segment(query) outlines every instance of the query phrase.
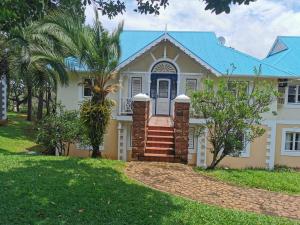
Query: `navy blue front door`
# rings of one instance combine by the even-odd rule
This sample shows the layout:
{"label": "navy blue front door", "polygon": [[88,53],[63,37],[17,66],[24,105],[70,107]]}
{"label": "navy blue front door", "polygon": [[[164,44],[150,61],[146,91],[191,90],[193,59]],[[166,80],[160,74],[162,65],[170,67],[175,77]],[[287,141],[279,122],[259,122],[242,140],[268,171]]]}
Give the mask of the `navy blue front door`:
{"label": "navy blue front door", "polygon": [[[161,85],[166,85],[166,83],[168,83],[170,85],[168,90],[169,94],[163,97],[165,97],[167,96],[169,105],[169,109],[167,113],[163,113],[163,115],[170,115],[171,113],[171,100],[173,100],[177,95],[177,79],[178,75],[176,74],[156,74],[154,73],[150,75],[152,76],[151,77],[150,96],[153,100],[154,98],[155,115],[161,114],[157,108],[158,106],[158,100],[160,96],[158,95],[165,95],[165,93],[157,93],[159,92],[158,87],[158,80],[161,81]],[[165,81],[169,81],[170,82],[163,82]]]}

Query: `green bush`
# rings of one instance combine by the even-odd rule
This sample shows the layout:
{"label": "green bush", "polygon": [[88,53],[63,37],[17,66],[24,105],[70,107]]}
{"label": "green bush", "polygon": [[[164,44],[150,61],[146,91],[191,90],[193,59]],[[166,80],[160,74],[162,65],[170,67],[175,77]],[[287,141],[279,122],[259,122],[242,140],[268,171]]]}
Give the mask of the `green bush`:
{"label": "green bush", "polygon": [[46,150],[46,154],[54,155],[57,151],[59,155],[68,155],[69,151],[70,144],[78,142],[84,142],[84,132],[82,132],[82,127],[78,112],[74,111],[64,111],[62,107],[59,107],[59,112],[55,113],[45,117],[38,125],[37,134],[37,142],[45,146]]}

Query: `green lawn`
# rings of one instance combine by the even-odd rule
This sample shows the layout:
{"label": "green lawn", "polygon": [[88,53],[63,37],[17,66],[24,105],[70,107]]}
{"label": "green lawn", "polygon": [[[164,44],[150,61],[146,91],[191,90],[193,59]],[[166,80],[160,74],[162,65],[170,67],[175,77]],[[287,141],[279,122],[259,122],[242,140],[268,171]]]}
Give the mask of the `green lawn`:
{"label": "green lawn", "polygon": [[[16,154],[24,149],[23,143],[28,147],[34,146],[34,142],[28,136],[29,132],[21,132],[30,125],[19,121],[2,131],[3,127],[0,127],[1,131],[0,135],[1,145],[4,154],[0,154],[0,224],[70,224],[74,225],[79,224],[139,224],[143,225],[150,224],[185,224],[272,224],[300,224],[286,219],[224,209],[195,202],[150,189],[131,180],[124,175],[123,171],[125,164],[119,161],[87,159],[83,159],[66,157],[34,156],[23,154]],[[14,119],[21,119],[13,115]]]}
{"label": "green lawn", "polygon": [[283,192],[293,194],[300,194],[300,172],[295,171],[291,169],[278,168],[273,171],[254,169],[235,170],[231,169],[217,169],[213,171],[206,171],[199,169],[197,169],[200,173],[237,185],[258,188],[279,192]]}
{"label": "green lawn", "polygon": [[33,132],[31,124],[25,120],[26,119],[26,115],[22,114],[19,115],[15,113],[10,113],[8,114],[9,122],[8,120],[8,125],[4,126],[0,126],[0,154],[17,154],[22,153],[27,149],[31,150],[30,149],[37,145],[34,143]]}

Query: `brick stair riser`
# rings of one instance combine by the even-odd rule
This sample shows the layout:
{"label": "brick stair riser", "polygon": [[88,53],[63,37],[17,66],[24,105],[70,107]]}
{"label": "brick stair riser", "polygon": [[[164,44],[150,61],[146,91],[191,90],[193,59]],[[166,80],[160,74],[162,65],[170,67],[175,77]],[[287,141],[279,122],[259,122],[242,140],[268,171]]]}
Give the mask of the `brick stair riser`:
{"label": "brick stair riser", "polygon": [[175,153],[175,151],[174,150],[170,150],[156,149],[146,149],[145,152],[146,153],[161,154],[174,155]]}
{"label": "brick stair riser", "polygon": [[168,162],[177,163],[181,162],[180,159],[179,159],[172,157],[165,157],[149,156],[142,156],[144,157],[140,157],[139,160],[143,161],[147,161],[162,162]]}
{"label": "brick stair riser", "polygon": [[148,130],[148,136],[174,136],[174,132],[173,131],[171,132],[165,132],[157,130],[153,131],[155,130]]}
{"label": "brick stair riser", "polygon": [[174,148],[174,143],[170,143],[156,142],[150,142],[152,143],[147,142],[146,147],[154,147],[169,148]]}
{"label": "brick stair riser", "polygon": [[149,134],[147,140],[150,141],[165,142],[174,142],[174,137],[168,137],[170,136],[162,137],[163,136],[155,137],[151,137]]}
{"label": "brick stair riser", "polygon": [[164,127],[154,126],[150,126],[149,125],[148,130],[154,130],[161,131],[159,130],[168,131],[174,131],[174,128],[172,127]]}

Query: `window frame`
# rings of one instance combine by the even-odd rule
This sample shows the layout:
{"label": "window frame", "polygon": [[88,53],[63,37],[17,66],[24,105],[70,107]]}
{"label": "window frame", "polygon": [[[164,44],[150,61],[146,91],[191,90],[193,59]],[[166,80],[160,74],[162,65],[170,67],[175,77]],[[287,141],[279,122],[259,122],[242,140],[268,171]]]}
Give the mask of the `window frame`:
{"label": "window frame", "polygon": [[143,90],[142,88],[143,86],[143,82],[142,84],[143,80],[142,77],[133,76],[135,77],[131,77],[130,80],[130,97],[133,98],[134,97],[133,92],[133,80],[135,79],[139,79],[140,81],[140,89],[142,94]]}
{"label": "window frame", "polygon": [[300,150],[288,150],[285,148],[286,142],[286,134],[289,133],[293,133],[293,147],[295,144],[295,139],[294,134],[296,133],[300,133],[300,128],[283,128],[282,131],[281,148],[281,155],[284,156],[300,156]]}
{"label": "window frame", "polygon": [[94,82],[94,78],[83,78],[82,93],[83,98],[91,98],[92,96],[92,92],[91,90],[91,95],[90,96],[86,96],[85,93],[85,88],[88,88],[86,87],[85,86],[85,80],[91,80],[92,86]]}
{"label": "window frame", "polygon": [[[238,158],[246,158],[250,157],[250,153],[251,145],[250,147],[251,143],[247,143],[246,146],[245,144],[243,149],[238,156],[236,156],[232,154],[228,155],[231,157]],[[245,140],[245,136],[243,136],[244,138]]]}
{"label": "window frame", "polygon": [[247,84],[246,91],[247,95],[251,94],[250,89],[251,91],[250,86],[250,82],[247,80],[229,80],[227,83],[227,87],[229,91],[237,97],[238,94],[236,90],[236,87],[233,88],[235,88],[234,90],[230,90],[229,85],[231,83],[245,83]]}
{"label": "window frame", "polygon": [[[285,92],[285,104],[289,106],[299,106],[300,108],[300,100],[299,102],[298,97],[300,94],[300,84],[291,84],[287,85]],[[289,94],[289,88],[292,86],[296,86],[295,102],[289,102],[289,98],[288,100]]]}
{"label": "window frame", "polygon": [[198,79],[196,78],[186,78],[185,81],[185,94],[188,95],[189,95],[188,91],[190,91],[187,89],[187,85],[188,81],[195,81],[196,82],[195,86],[195,90],[190,90],[191,91],[193,92],[197,90],[198,86]]}

